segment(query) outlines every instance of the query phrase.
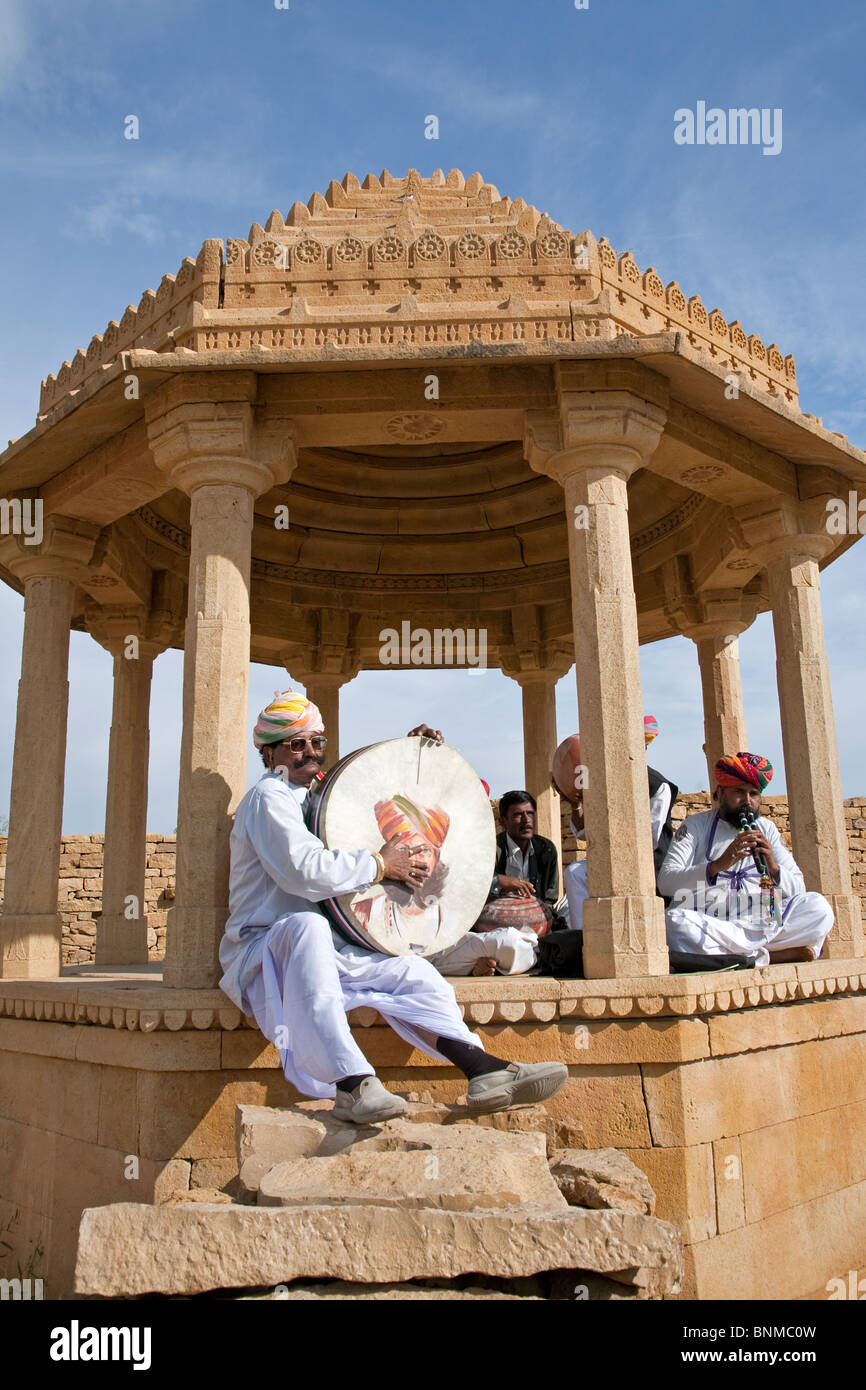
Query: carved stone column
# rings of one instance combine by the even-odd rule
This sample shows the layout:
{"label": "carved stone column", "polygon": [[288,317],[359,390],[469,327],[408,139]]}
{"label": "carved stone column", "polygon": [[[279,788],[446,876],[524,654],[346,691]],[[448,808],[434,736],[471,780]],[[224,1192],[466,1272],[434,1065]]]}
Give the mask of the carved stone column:
{"label": "carved stone column", "polygon": [[557,479],[563,486],[568,533],[582,756],[588,773],[584,799],[588,834],[587,872],[590,897],[584,910],[584,965],[587,978],[667,974],[668,964],[662,900],[656,897],[647,783],[636,608],[629,539],[627,481],[634,470],[645,465],[661,437],[666,413],[658,406],[627,391],[560,391],[561,419],[555,422],[527,419],[527,456],[533,468]]}
{"label": "carved stone column", "polygon": [[121,610],[91,605],[85,615],[89,631],[114,657],[114,689],[108,767],[103,865],[102,911],[97,924],[95,962],[100,967],[146,963],[148,957],[145,887],[149,754],[149,713],[153,662],[174,636],[164,623],[148,619],[142,609]]}
{"label": "carved stone column", "polygon": [[213,987],[219,979],[218,949],[228,912],[229,840],[234,809],[245,791],[247,746],[249,737],[247,700],[250,650],[249,586],[254,497],[288,478],[295,460],[291,425],[258,423],[253,405],[257,383],[254,374],[231,373],[224,379],[176,378],[147,402],[148,433],[156,464],[190,496],[191,536],[188,605],[184,652],[184,709],[179,796],[176,905],[170,914],[164,979],[167,985],[190,988]]}
{"label": "carved stone column", "polygon": [[541,616],[536,606],[530,609],[512,609],[512,628],[513,644],[500,650],[500,669],[520,685],[522,696],[524,755],[524,787],[537,800],[536,833],[554,842],[558,855],[561,893],[562,863],[562,842],[559,794],[551,784],[551,767],[553,755],[558,743],[555,694],[557,681],[566,674],[573,661],[573,652],[558,643],[545,643],[539,636]]}
{"label": "carved stone column", "polygon": [[819,559],[833,545],[830,536],[815,534],[783,537],[774,545],[767,565],[777,654],[777,675],[793,850],[810,890],[821,892],[833,905],[836,922],[823,952],[834,959],[866,955],[860,900],[852,890],[829,670],[826,656],[820,595]]}
{"label": "carved stone column", "polygon": [[328,741],[323,769],[329,770],[340,758],[340,731],[339,718],[340,690],[358,675],[360,662],[353,638],[353,617],[345,610],[323,609],[317,614],[315,639],[306,647],[294,642],[287,645],[280,655],[292,679],[303,685],[307,696],[321,711]]}
{"label": "carved stone column", "polygon": [[61,961],[61,920],[58,910],[58,884],[67,732],[69,635],[77,578],[90,558],[99,528],[63,517],[48,518],[41,546],[28,547],[13,535],[0,541],[0,559],[25,585],[25,615],[12,776],[5,897],[0,928],[0,976],[9,979],[44,979],[59,976]]}
{"label": "carved stone column", "polygon": [[696,644],[702,687],[705,737],[704,750],[707,761],[710,790],[714,785],[716,763],[721,756],[747,749],[747,733],[740,672],[738,638],[753,622],[757,611],[757,600],[716,590],[695,597],[693,621],[680,623],[680,630]]}

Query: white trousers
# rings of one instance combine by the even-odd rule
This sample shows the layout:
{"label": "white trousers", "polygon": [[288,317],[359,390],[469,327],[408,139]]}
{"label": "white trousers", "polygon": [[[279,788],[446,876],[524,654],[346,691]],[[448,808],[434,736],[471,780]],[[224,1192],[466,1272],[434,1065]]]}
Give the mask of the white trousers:
{"label": "white trousers", "polygon": [[286,1079],[304,1094],[316,1098],[334,1098],[336,1080],[350,1075],[371,1074],[375,1071],[353,1039],[346,1015],[348,1011],[363,1006],[375,1009],[406,1042],[447,1063],[419,1030],[482,1047],[482,1043],[464,1024],[452,989],[427,959],[412,955],[393,957],[355,946],[337,937],[322,914],[313,908],[279,918],[269,929],[258,952],[259,968],[245,978],[243,989],[245,1012],[254,1016],[263,1034],[278,1047]]}
{"label": "white trousers", "polygon": [[812,892],[794,895],[786,904],[773,930],[767,923],[755,923],[747,919],[717,917],[696,910],[672,907],[665,914],[668,947],[672,950],[710,955],[729,954],[755,954],[758,966],[768,964],[770,951],[810,945],[815,948],[816,958],[834,922],[831,906],[822,895]]}
{"label": "white trousers", "polygon": [[482,958],[495,959],[498,973],[507,974],[525,973],[535,965],[538,953],[536,935],[532,930],[511,927],[494,929],[482,932],[470,931],[454,945],[429,957],[430,961],[444,976],[469,976],[476,961]]}
{"label": "white trousers", "polygon": [[586,859],[578,861],[574,861],[564,869],[563,876],[568,904],[570,927],[577,930],[582,930],[583,906],[588,896]]}

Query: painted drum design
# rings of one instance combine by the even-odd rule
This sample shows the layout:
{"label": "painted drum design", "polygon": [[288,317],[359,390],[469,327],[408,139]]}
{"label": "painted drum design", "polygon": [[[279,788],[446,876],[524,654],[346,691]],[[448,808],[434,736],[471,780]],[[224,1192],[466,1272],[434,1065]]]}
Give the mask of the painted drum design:
{"label": "painted drum design", "polygon": [[495,862],[495,828],[489,803],[477,774],[455,749],[415,736],[378,743],[344,757],[313,789],[306,811],[307,826],[331,849],[381,849],[384,842],[396,836],[428,864],[430,876],[415,889],[390,879],[355,893],[323,901],[321,908],[337,931],[348,940],[390,955],[414,953],[427,956],[453,945],[471,928],[486,900]]}

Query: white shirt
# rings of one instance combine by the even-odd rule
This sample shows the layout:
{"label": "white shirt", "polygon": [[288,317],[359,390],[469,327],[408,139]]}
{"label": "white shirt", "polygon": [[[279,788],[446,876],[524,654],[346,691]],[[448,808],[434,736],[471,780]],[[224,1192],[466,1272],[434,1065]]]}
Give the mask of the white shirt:
{"label": "white shirt", "polygon": [[527,848],[525,856],[519,846],[511,838],[506,832],[506,846],[507,854],[504,874],[527,880],[529,876],[529,863],[531,852],[531,840]]}
{"label": "white shirt", "polygon": [[[674,837],[658,875],[658,890],[664,896],[672,899],[671,906],[701,911],[710,915],[731,916],[759,924],[762,919],[760,876],[751,856],[739,861],[732,870],[723,872],[710,879],[707,865],[717,859],[741,832],[720,817],[716,810],[712,809],[686,818]],[[805,883],[801,872],[773,822],[764,817],[758,817],[755,824],[771,845],[780,873],[779,883],[775,887],[775,898],[783,902],[805,891]],[[737,894],[736,912],[730,913],[730,899]],[[776,915],[781,919],[781,907]]]}
{"label": "white shirt", "polygon": [[242,799],[235,814],[230,843],[231,855],[229,902],[230,915],[220,947],[220,962],[225,972],[219,986],[241,1008],[242,985],[248,971],[255,965],[255,950],[245,962],[251,947],[262,941],[267,930],[277,919],[293,912],[314,910],[320,900],[369,887],[378,870],[369,850],[330,851],[305,827],[302,808],[308,789],[292,784],[276,773],[267,773]]}

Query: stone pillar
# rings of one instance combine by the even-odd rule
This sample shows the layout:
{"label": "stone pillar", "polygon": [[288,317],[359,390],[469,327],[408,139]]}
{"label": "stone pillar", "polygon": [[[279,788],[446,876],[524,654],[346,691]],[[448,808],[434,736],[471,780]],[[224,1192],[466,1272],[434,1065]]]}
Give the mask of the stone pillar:
{"label": "stone pillar", "polygon": [[[218,952],[228,913],[229,845],[233,813],[245,790],[249,720],[247,703],[250,650],[249,586],[254,497],[289,477],[294,447],[289,423],[271,428],[257,423],[253,406],[257,382],[253,374],[229,374],[224,381],[179,377],[147,401],[148,431],[156,464],[190,495],[191,541],[187,616],[184,649],[183,725],[178,813],[176,904],[170,915],[164,978],[168,986],[190,988],[214,987],[220,976]],[[208,399],[217,389],[222,399]]]}
{"label": "stone pillar", "polygon": [[95,963],[103,967],[147,963],[148,955],[145,886],[149,756],[149,714],[153,660],[167,646],[168,636],[156,641],[141,610],[118,610],[92,605],[85,614],[89,631],[114,657],[114,691],[109,751],[103,862],[102,911],[97,925]]}
{"label": "stone pillar", "polygon": [[340,758],[340,731],[339,720],[340,690],[357,676],[361,667],[353,631],[357,620],[346,610],[323,608],[315,616],[315,636],[306,644],[295,639],[286,644],[280,655],[292,680],[303,685],[306,695],[320,709],[328,741],[323,768],[328,771]]}
{"label": "stone pillar", "polygon": [[848,958],[866,954],[859,898],[852,890],[830,681],[824,641],[818,561],[832,544],[832,539],[826,535],[786,536],[771,549],[767,566],[777,655],[777,674],[793,852],[805,876],[807,888],[824,894],[832,904],[836,922],[824,950],[825,957]]}
{"label": "stone pillar", "polygon": [[590,896],[584,911],[584,966],[587,979],[667,974],[668,964],[662,901],[656,895],[648,796],[636,608],[629,539],[627,481],[631,474],[646,463],[660,439],[666,415],[661,408],[627,391],[571,391],[562,394],[559,451],[546,451],[528,419],[528,455],[531,466],[559,480],[563,487],[568,532],[581,750],[586,772],[587,873]]}
{"label": "stone pillar", "polygon": [[711,791],[714,785],[715,765],[722,755],[747,749],[745,716],[740,675],[738,634],[722,631],[695,640],[696,644],[702,685],[705,739],[704,750],[706,754]]}
{"label": "stone pillar", "polygon": [[328,742],[325,755],[324,770],[331,769],[340,758],[340,728],[339,721],[340,689],[354,677],[348,676],[336,676],[325,674],[312,674],[304,682],[307,697],[320,709]]}
{"label": "stone pillar", "polygon": [[58,884],[67,732],[69,635],[78,572],[90,557],[99,528],[60,517],[48,519],[42,544],[29,551],[11,535],[0,545],[0,559],[24,582],[25,614],[12,775],[5,895],[0,930],[0,975],[7,979],[45,979],[59,976],[61,963],[61,919],[58,910]]}
{"label": "stone pillar", "polygon": [[559,805],[560,797],[551,784],[551,766],[553,753],[557,747],[555,690],[557,678],[555,674],[539,673],[535,676],[524,675],[519,681],[522,693],[525,787],[537,800],[536,833],[554,841],[561,862],[561,827]]}

